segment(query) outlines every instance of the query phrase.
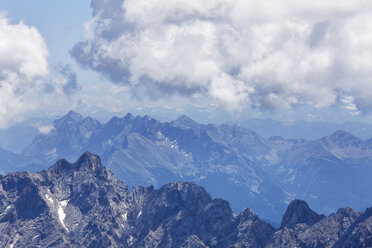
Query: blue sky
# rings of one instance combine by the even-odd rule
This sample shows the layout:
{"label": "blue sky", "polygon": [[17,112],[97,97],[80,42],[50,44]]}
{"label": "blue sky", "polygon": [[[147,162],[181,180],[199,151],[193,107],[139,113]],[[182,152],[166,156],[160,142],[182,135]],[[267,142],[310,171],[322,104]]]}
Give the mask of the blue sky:
{"label": "blue sky", "polygon": [[0,9],[5,10],[12,22],[17,22],[22,19],[28,25],[35,26],[46,40],[51,56],[51,62],[55,61],[66,61],[66,63],[72,63],[72,59],[68,52],[68,50],[77,42],[75,41],[84,39],[84,34],[83,23],[91,19],[91,15],[90,0],[84,0],[74,1],[72,0],[58,1],[36,0],[32,1],[22,0],[2,0],[0,3]]}
{"label": "blue sky", "polygon": [[[3,74],[0,107],[0,127],[6,127],[32,116],[47,117],[62,115],[70,109],[74,109],[86,115],[107,118],[111,115],[129,112],[150,115],[167,120],[185,114],[204,122],[221,122],[233,119],[239,120],[257,117],[290,120],[302,119],[337,122],[354,121],[371,122],[372,92],[372,69],[369,61],[372,54],[372,47],[369,43],[372,30],[367,24],[371,14],[371,4],[362,0],[354,1],[341,1],[336,4],[328,1],[300,4],[287,0],[275,1],[266,0],[257,5],[250,1],[235,0],[231,1],[219,0],[202,2],[178,0],[173,2],[163,0],[149,1],[121,0],[99,1],[92,1],[1,0],[0,8],[8,14],[2,14],[3,26],[0,36],[10,40],[0,54],[4,57],[0,62],[0,70]],[[26,58],[9,58],[7,51],[22,51]],[[32,68],[25,73],[19,68]]]}

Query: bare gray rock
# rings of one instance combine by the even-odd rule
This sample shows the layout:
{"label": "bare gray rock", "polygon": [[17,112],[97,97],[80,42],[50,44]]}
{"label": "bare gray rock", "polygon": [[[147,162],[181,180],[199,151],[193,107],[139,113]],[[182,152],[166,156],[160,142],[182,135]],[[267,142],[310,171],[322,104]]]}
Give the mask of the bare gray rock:
{"label": "bare gray rock", "polygon": [[337,213],[326,217],[316,214],[305,202],[298,200],[291,202],[283,218],[282,227],[277,230],[269,224],[263,221],[249,208],[238,215],[234,214],[228,202],[218,198],[212,199],[204,188],[193,183],[184,182],[168,183],[160,188],[136,186],[131,190],[122,182],[115,177],[111,171],[102,166],[100,158],[86,151],[74,164],[61,159],[51,167],[38,173],[22,172],[13,173],[0,177],[0,247],[154,247],[178,247],[189,248],[218,247],[335,247],[371,247],[372,233],[372,208],[360,213],[350,208],[340,209]]}
{"label": "bare gray rock", "polygon": [[[270,243],[269,247],[333,247],[338,240],[342,239],[351,225],[356,221],[360,213],[350,208],[339,209],[338,212],[322,219],[314,223],[309,222],[307,223],[300,223],[293,225],[289,228],[285,227],[276,231]],[[299,204],[293,204],[288,208],[292,208],[295,205],[299,206]]]}
{"label": "bare gray rock", "polygon": [[[181,182],[167,184],[157,190],[152,187],[134,187],[131,192],[127,186],[116,178],[110,171],[103,167],[99,157],[86,151],[73,165],[62,159],[48,169],[37,173],[21,172],[9,174],[0,178],[0,247],[7,247],[192,247],[222,247],[231,243],[249,242],[259,244],[267,241],[266,234],[274,231],[273,227],[263,222],[249,210],[249,214],[244,213],[235,217],[228,203],[221,199],[212,199],[208,193],[201,187],[193,183]],[[253,235],[250,231],[255,229],[264,231]]]}
{"label": "bare gray rock", "polygon": [[292,201],[289,205],[287,210],[284,215],[281,224],[280,228],[289,227],[293,227],[297,224],[299,223],[303,223],[308,225],[312,225],[320,220],[325,217],[323,216],[318,214],[309,208],[308,204],[304,201],[296,199]]}

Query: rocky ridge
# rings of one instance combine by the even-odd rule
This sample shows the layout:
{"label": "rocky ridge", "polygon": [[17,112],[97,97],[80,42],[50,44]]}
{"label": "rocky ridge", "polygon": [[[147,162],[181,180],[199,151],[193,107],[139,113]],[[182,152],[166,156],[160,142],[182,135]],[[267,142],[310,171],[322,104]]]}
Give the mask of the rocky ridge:
{"label": "rocky ridge", "polygon": [[168,182],[181,180],[194,182],[206,188],[212,196],[224,198],[229,201],[234,211],[241,212],[249,203],[263,218],[279,223],[287,204],[297,198],[306,200],[316,211],[328,214],[335,212],[339,206],[351,206],[359,210],[371,205],[372,183],[369,176],[372,172],[372,140],[361,140],[344,131],[338,131],[331,135],[317,140],[291,139],[276,137],[265,139],[250,130],[237,125],[209,125],[199,124],[185,115],[171,122],[161,122],[149,116],[135,116],[128,114],[121,118],[115,117],[103,125],[89,117],[85,118],[71,110],[67,115],[55,121],[50,133],[38,135],[23,153],[33,161],[40,161],[44,164],[53,164],[59,156],[71,161],[77,159],[80,154],[88,150],[100,155],[105,165],[114,172],[116,176],[131,186],[138,185],[154,185],[158,187]]}
{"label": "rocky ridge", "polygon": [[201,187],[193,183],[184,182],[168,183],[160,188],[136,186],[131,190],[122,182],[115,177],[111,171],[102,166],[100,157],[86,151],[74,164],[62,159],[58,160],[55,165],[38,173],[22,172],[11,173],[0,177],[0,247],[7,247],[366,247],[372,246],[372,212],[369,208],[362,214],[350,208],[345,208],[327,217],[319,215],[312,211],[304,201],[296,200],[289,205],[282,221],[281,228],[276,229],[263,221],[249,208],[237,215],[231,210],[228,202],[218,198],[214,199]]}

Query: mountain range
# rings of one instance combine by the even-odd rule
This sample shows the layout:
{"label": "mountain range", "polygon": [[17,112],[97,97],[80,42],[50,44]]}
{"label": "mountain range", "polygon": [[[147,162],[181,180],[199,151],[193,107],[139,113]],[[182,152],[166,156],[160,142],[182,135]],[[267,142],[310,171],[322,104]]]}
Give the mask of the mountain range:
{"label": "mountain range", "polygon": [[229,121],[228,123],[232,125],[236,124],[254,131],[259,135],[265,138],[269,138],[272,136],[277,136],[279,135],[287,139],[292,139],[301,138],[309,140],[315,140],[321,138],[337,131],[338,130],[343,130],[356,136],[365,139],[371,138],[372,130],[372,124],[354,121],[350,121],[342,123],[338,123],[315,121],[308,121],[304,120],[294,121],[277,120],[269,118],[265,119],[257,118],[252,118],[252,119],[236,121]]}
{"label": "mountain range", "polygon": [[219,198],[213,199],[204,188],[193,183],[180,181],[166,184],[160,188],[136,186],[129,190],[127,185],[115,177],[111,171],[102,166],[100,158],[86,151],[75,163],[70,163],[63,159],[58,160],[53,166],[38,173],[24,172],[16,172],[0,177],[0,247],[155,247],[176,247],[191,248],[216,247],[372,247],[372,207],[360,213],[351,208],[343,208],[327,217],[316,213],[303,200],[295,200],[290,203],[283,217],[279,228],[275,228],[261,219],[249,208],[236,215],[230,207],[228,202]]}
{"label": "mountain range", "polygon": [[85,118],[72,110],[66,116],[54,121],[53,126],[49,133],[37,135],[20,157],[32,165],[22,163],[16,168],[6,165],[7,171],[3,169],[4,173],[14,170],[28,169],[35,172],[62,157],[69,161],[74,161],[85,151],[90,151],[99,155],[106,166],[131,187],[141,185],[159,187],[164,184],[181,180],[194,182],[204,187],[214,197],[220,197],[229,201],[233,210],[237,212],[243,211],[247,206],[253,207],[262,218],[279,223],[288,203],[297,198],[305,199],[318,213],[329,214],[337,211],[338,206],[351,206],[359,210],[371,205],[372,185],[370,178],[372,171],[372,140],[362,140],[342,130],[316,140],[287,139],[277,136],[266,139],[239,125],[206,125],[197,123],[185,115],[171,122],[161,122],[148,116],[135,116],[128,114],[121,118],[115,117],[103,124],[89,117]]}

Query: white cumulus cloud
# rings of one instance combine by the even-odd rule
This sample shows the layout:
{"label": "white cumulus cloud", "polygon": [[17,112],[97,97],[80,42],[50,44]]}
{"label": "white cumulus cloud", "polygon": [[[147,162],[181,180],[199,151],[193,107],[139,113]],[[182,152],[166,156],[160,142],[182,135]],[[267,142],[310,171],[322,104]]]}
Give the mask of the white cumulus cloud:
{"label": "white cumulus cloud", "polygon": [[351,105],[362,113],[368,113],[372,107],[372,24],[372,2],[367,0],[312,0],[263,0],[259,1],[247,0],[150,0],[92,0],[93,15],[92,20],[85,25],[87,31],[88,39],[75,45],[71,53],[80,64],[110,77],[112,81],[120,85],[129,86],[136,95],[145,94],[153,98],[161,98],[168,95],[179,94],[189,96],[201,94],[218,101],[228,108],[237,109],[244,105],[265,109],[289,108],[296,105],[307,104],[319,107],[324,107],[336,104],[344,105],[343,99],[352,99]]}
{"label": "white cumulus cloud", "polygon": [[35,89],[41,88],[43,83],[41,79],[48,74],[48,64],[47,60],[48,52],[47,47],[43,38],[36,28],[28,26],[21,22],[17,24],[11,24],[3,12],[0,15],[0,127],[4,127],[21,119],[20,114],[24,112],[35,108],[34,103],[28,101],[28,95],[33,94]]}
{"label": "white cumulus cloud", "polygon": [[41,134],[46,134],[46,135],[50,133],[51,131],[55,129],[53,125],[44,125],[46,126],[42,126],[38,127],[38,132]]}

